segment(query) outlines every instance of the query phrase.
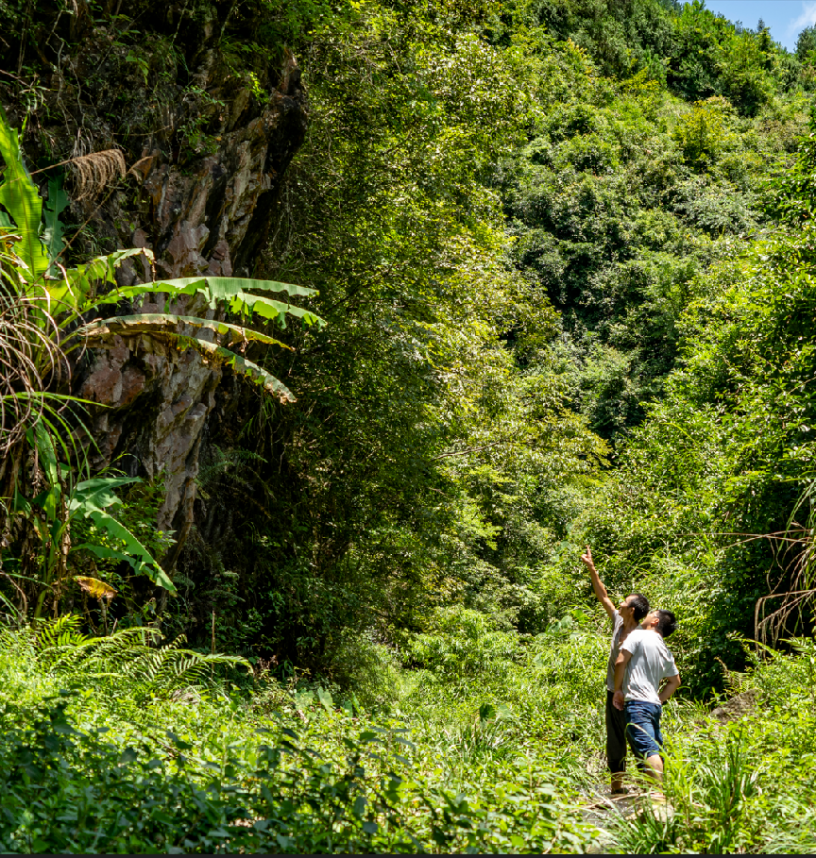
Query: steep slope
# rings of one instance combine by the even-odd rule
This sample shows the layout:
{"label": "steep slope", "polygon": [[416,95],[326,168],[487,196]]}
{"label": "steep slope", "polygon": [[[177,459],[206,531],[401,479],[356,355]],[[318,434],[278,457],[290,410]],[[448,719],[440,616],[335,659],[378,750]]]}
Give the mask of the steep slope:
{"label": "steep slope", "polygon": [[[124,247],[147,247],[156,255],[156,275],[171,278],[207,273],[226,276],[254,274],[278,198],[282,177],[306,133],[308,108],[297,62],[281,45],[261,62],[236,58],[229,46],[259,25],[251,10],[235,16],[226,4],[203,3],[188,11],[185,4],[118,3],[116,10],[80,2],[67,11],[60,3],[42,3],[22,16],[0,6],[4,28],[0,64],[27,74],[3,73],[0,96],[14,123],[25,127],[24,148],[42,178],[60,175],[46,167],[67,159],[114,148],[124,153],[128,174],[90,176],[89,185],[68,186],[75,201],[62,218],[69,222],[67,253],[78,259]],[[156,524],[161,531],[175,530],[176,547],[164,563],[171,568],[192,524],[201,433],[215,404],[222,371],[209,369],[197,354],[149,343],[119,342],[114,348],[89,352],[75,369],[74,392],[106,407],[93,411],[94,467],[116,464],[130,473],[164,481],[165,493]],[[151,275],[128,261],[121,272],[121,286]],[[186,304],[170,311],[192,311]]]}

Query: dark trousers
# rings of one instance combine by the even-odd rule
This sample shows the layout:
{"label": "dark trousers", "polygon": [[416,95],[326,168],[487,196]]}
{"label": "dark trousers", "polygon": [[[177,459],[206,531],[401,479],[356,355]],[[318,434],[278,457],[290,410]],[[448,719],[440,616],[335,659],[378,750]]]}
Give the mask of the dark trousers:
{"label": "dark trousers", "polygon": [[607,690],[605,719],[606,725],[606,751],[608,764],[610,772],[614,774],[624,772],[626,768],[627,743],[626,736],[626,713],[617,709],[613,706],[613,692]]}

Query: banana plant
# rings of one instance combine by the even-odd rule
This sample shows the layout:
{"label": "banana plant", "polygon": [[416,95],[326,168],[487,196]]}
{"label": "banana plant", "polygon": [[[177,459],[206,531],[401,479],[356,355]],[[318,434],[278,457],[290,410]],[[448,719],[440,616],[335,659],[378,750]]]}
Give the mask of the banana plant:
{"label": "banana plant", "polygon": [[[268,372],[232,349],[238,344],[242,352],[250,342],[289,348],[277,339],[243,324],[254,317],[286,325],[286,316],[300,318],[304,324],[322,326],[325,321],[309,310],[256,292],[281,293],[291,297],[315,296],[315,290],[292,284],[256,279],[206,276],[162,280],[121,288],[116,285],[116,269],[129,257],[142,255],[153,261],[152,252],[139,248],[122,250],[67,269],[59,260],[62,244],[58,215],[67,202],[58,184],[51,183],[51,196],[43,224],[43,201],[25,165],[17,131],[11,127],[0,106],[0,153],[7,164],[0,185],[0,203],[6,211],[0,227],[15,228],[21,287],[31,298],[41,298],[50,315],[58,318],[66,352],[85,341],[102,346],[116,335],[129,336],[147,335],[165,341],[181,350],[194,348],[209,365],[224,365],[286,402],[295,399],[283,383]],[[101,306],[124,301],[133,302],[155,294],[165,294],[165,312],[100,318],[77,326],[76,322]],[[242,324],[167,313],[170,304],[184,295],[202,295],[210,309],[220,308],[237,317]],[[57,269],[60,276],[49,273]]]}
{"label": "banana plant", "polygon": [[40,237],[42,226],[42,201],[23,161],[18,132],[11,127],[0,105],[0,152],[6,164],[0,189],[0,205],[7,211],[0,221],[0,228],[16,227],[16,251],[19,263],[30,283],[37,282],[47,271],[51,264],[47,251]]}
{"label": "banana plant", "polygon": [[[124,258],[133,255],[133,251],[123,251],[93,260],[81,270],[67,271],[62,285],[45,285],[52,300],[60,306],[69,308],[66,322],[76,320],[101,304],[110,304],[116,301],[137,301],[149,295],[164,294],[165,310],[183,295],[201,295],[210,309],[222,308],[243,322],[255,316],[285,326],[287,314],[299,318],[306,324],[324,325],[323,320],[310,311],[289,303],[247,291],[247,289],[304,296],[314,295],[316,291],[300,286],[272,281],[210,276],[164,280],[122,288],[116,285],[115,270]],[[81,342],[103,343],[117,334],[124,337],[145,334],[181,349],[194,348],[209,365],[225,365],[283,401],[294,401],[294,396],[280,380],[254,362],[240,354],[250,342],[290,349],[286,344],[264,332],[237,323],[164,312],[160,313],[139,313],[101,318],[79,326],[69,337],[75,341],[67,345],[68,352]],[[149,251],[139,249],[135,251],[153,259]],[[100,293],[102,283],[110,285],[109,291]]]}
{"label": "banana plant", "polygon": [[[68,268],[61,260],[64,249],[59,213],[68,204],[59,182],[51,181],[46,209],[25,163],[19,137],[0,106],[0,154],[5,165],[0,178],[0,296],[31,305],[32,331],[25,355],[42,390],[10,395],[39,396],[43,403],[74,399],[48,389],[55,365],[84,344],[103,347],[116,337],[148,337],[182,350],[195,349],[209,366],[225,366],[285,402],[295,398],[281,381],[244,355],[248,343],[290,348],[271,335],[247,326],[254,319],[286,325],[287,317],[299,318],[304,324],[322,326],[325,322],[311,311],[290,303],[288,298],[314,296],[316,291],[292,284],[264,280],[206,276],[161,280],[119,288],[115,272],[127,258],[143,255],[153,265],[153,256],[147,249],[124,249]],[[73,459],[62,438],[65,421],[47,419],[48,411],[41,409],[32,419],[22,440],[41,457],[48,486],[34,498],[26,498],[14,484],[12,514],[25,516],[38,535],[44,552],[35,614],[40,615],[46,595],[59,587],[67,573],[71,521],[82,515],[114,539],[122,550],[91,544],[80,546],[106,559],[126,559],[138,573],[147,575],[153,582],[174,593],[172,581],[140,542],[108,512],[119,502],[113,489],[133,480],[101,477],[66,486],[56,452],[62,446],[66,461]],[[202,297],[209,308],[224,313],[223,321],[173,313],[170,306],[184,295]],[[125,302],[132,311],[125,315],[92,317],[102,307]],[[164,295],[164,313],[138,313],[138,304],[149,296],[154,304]],[[18,444],[15,456],[21,461],[24,449]],[[8,470],[17,475],[19,466]]]}
{"label": "banana plant", "polygon": [[[41,554],[39,580],[40,588],[34,611],[35,618],[41,616],[46,597],[57,593],[68,577],[68,557],[73,551],[87,550],[101,559],[126,561],[137,574],[144,574],[155,584],[175,594],[176,589],[168,575],[138,538],[108,511],[122,502],[114,490],[138,482],[139,478],[102,476],[74,482],[71,470],[60,464],[51,434],[41,421],[27,432],[29,445],[38,453],[46,485],[34,498],[28,498],[17,488],[12,506],[15,512],[28,516],[33,523],[39,538]],[[106,537],[107,545],[95,543],[72,544],[70,536],[72,522],[80,517],[91,521]],[[109,588],[102,582],[86,576],[74,576],[86,590],[91,585],[95,591],[106,592]]]}

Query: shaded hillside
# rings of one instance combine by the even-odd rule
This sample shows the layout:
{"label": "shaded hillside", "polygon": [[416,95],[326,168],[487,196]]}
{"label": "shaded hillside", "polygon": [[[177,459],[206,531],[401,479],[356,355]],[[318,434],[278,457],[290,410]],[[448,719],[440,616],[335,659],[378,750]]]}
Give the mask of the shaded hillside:
{"label": "shaded hillside", "polygon": [[[5,5],[3,100],[23,133],[26,155],[39,170],[81,153],[118,145],[139,171],[83,201],[67,173],[69,258],[138,243],[154,247],[160,274],[251,273],[320,290],[312,306],[329,322],[325,330],[288,328],[283,336],[294,351],[263,357],[257,344],[244,347],[295,392],[297,402],[281,405],[225,371],[211,371],[194,355],[175,354],[156,372],[131,348],[84,357],[75,374],[76,391],[117,408],[95,412],[99,466],[112,463],[155,480],[151,488],[126,497],[122,517],[145,524],[181,594],[168,602],[112,561],[93,566],[124,594],[110,608],[121,626],[144,621],[158,597],[162,624],[195,642],[351,679],[349,656],[367,635],[401,648],[433,624],[436,610],[454,605],[483,614],[498,630],[539,634],[583,598],[572,559],[578,540],[602,538],[632,583],[655,557],[631,559],[620,543],[627,507],[612,487],[631,478],[628,439],[677,386],[669,380],[694,340],[696,306],[735,259],[742,259],[779,221],[766,204],[794,160],[814,69],[806,50],[791,56],[761,32],[736,28],[699,4],[566,2],[366,4],[290,7],[274,3],[170,5],[152,17],[143,5],[51,7],[20,17]],[[770,555],[762,549],[748,563],[745,594],[728,627],[744,631]],[[779,529],[797,496],[793,490],[761,520]],[[674,580],[647,572],[658,594]],[[125,267],[125,280],[148,273]]]}

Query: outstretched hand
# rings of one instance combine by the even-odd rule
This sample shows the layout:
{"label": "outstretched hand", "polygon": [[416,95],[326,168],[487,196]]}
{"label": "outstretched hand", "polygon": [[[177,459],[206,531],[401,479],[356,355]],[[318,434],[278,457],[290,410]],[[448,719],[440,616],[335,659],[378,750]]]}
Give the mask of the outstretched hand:
{"label": "outstretched hand", "polygon": [[609,618],[614,621],[616,617],[616,610],[614,605],[610,599],[606,588],[600,579],[594,564],[590,547],[586,544],[585,552],[580,558],[589,570],[593,589],[597,598],[602,604]]}

